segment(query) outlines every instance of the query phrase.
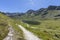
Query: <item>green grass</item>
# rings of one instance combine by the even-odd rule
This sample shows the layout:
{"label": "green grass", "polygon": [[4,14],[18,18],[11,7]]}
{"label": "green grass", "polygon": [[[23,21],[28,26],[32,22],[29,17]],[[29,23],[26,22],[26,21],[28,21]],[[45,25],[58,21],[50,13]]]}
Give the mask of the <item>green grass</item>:
{"label": "green grass", "polygon": [[[60,20],[44,20],[39,22],[41,22],[41,24],[39,25],[32,25],[28,24],[29,26],[28,28],[26,23],[23,23],[23,22],[19,24],[25,27],[25,28],[33,33],[40,38],[44,40],[60,40],[60,30],[59,32],[60,28]],[[32,28],[33,27],[35,28]]]}
{"label": "green grass", "polygon": [[[58,15],[56,13],[58,13],[59,14],[59,11],[54,10],[54,11],[48,11],[49,12],[49,14],[47,14],[48,16],[47,17],[48,17],[48,19],[47,20],[37,20],[38,17],[40,18],[40,16],[36,16],[35,19],[41,23],[39,25],[31,25],[31,24],[24,23],[21,21],[21,19],[12,19],[2,14],[0,14],[0,40],[1,40],[7,36],[7,33],[8,33],[8,28],[9,27],[8,24],[10,24],[13,28],[15,30],[15,34],[16,34],[15,36],[17,37],[17,39],[19,38],[20,39],[21,38],[22,40],[24,40],[24,36],[23,36],[23,33],[21,29],[16,24],[22,25],[23,27],[25,27],[27,30],[31,31],[33,33],[40,38],[44,40],[60,40],[60,31],[59,31],[60,30],[60,20],[54,20],[52,16]],[[32,18],[30,19],[29,17],[28,20],[31,20]],[[23,17],[23,19],[26,19]],[[55,13],[54,15],[53,13]],[[28,27],[27,25],[29,25]],[[27,18],[26,18],[27,19]],[[50,19],[49,18],[50,18]]]}
{"label": "green grass", "polygon": [[8,26],[7,17],[1,14],[0,15],[0,40],[4,40],[2,39],[5,38],[8,32]]}
{"label": "green grass", "polygon": [[15,31],[17,38],[18,40],[18,38],[24,40],[23,34],[22,30],[17,26],[19,25],[15,25],[18,23],[15,21],[11,21],[13,22],[9,24],[12,25],[14,30],[15,30]]}
{"label": "green grass", "polygon": [[[35,16],[32,18],[32,17],[26,17],[26,15],[22,16],[22,19],[12,19],[15,20],[15,23],[22,25],[24,27],[28,30],[34,33],[37,36],[40,38],[44,40],[60,40],[60,31],[59,30],[60,30],[60,20],[54,20],[55,17],[53,17],[60,14],[60,10],[48,10],[47,12],[49,13],[47,15],[45,15],[46,20],[44,20],[44,18],[41,19],[41,15]],[[27,27],[27,23],[23,23],[21,20],[26,20],[27,19],[27,20],[36,20],[36,21],[39,21],[40,23],[39,25],[31,25],[31,24],[28,24],[29,25],[29,27]],[[59,18],[59,17],[56,17],[56,18]],[[18,30],[18,28],[16,30]],[[32,27],[34,27],[32,28]],[[27,16],[28,16],[28,15]],[[41,20],[40,20],[41,19]],[[23,33],[23,32],[22,33]],[[23,35],[23,34],[22,35]]]}
{"label": "green grass", "polygon": [[23,35],[22,30],[20,30],[18,26],[17,26],[15,21],[8,17],[0,13],[0,40],[3,40],[7,35],[9,31],[8,29],[9,27],[9,23],[11,25],[15,32],[15,37],[16,35],[17,40],[21,39],[24,40],[24,39]]}

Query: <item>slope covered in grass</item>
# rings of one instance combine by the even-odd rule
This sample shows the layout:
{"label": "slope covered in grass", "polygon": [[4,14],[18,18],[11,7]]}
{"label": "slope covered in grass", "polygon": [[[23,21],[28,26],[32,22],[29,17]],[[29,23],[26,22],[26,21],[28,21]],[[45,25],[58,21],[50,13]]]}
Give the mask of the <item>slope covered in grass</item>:
{"label": "slope covered in grass", "polygon": [[44,20],[49,19],[60,19],[60,6],[50,6],[47,8],[42,8],[38,10],[28,10],[27,12],[23,13],[6,13],[6,15],[10,17],[16,19],[18,19],[27,20],[25,19],[30,20],[42,20],[46,19]]}
{"label": "slope covered in grass", "polygon": [[[26,26],[24,27],[29,30],[39,37],[40,38],[42,38],[44,40],[60,40],[60,30],[59,32],[60,28],[60,20],[43,20],[45,21],[40,21],[40,25],[32,25],[28,24],[29,26],[30,27]],[[27,25],[27,24],[26,23],[26,25]]]}
{"label": "slope covered in grass", "polygon": [[[7,15],[7,16],[4,16],[4,15],[0,14],[0,19],[1,21],[0,21],[0,26],[2,31],[3,29],[5,30],[4,28],[5,28],[6,25],[6,28],[8,28],[8,24],[10,24],[13,28],[15,30],[15,33],[16,34],[15,37],[17,37],[17,39],[19,39],[19,40],[22,39],[22,40],[25,40],[23,39],[23,32],[22,32],[23,31],[18,28],[18,26],[16,24],[21,25],[26,28],[27,30],[31,31],[33,33],[38,36],[40,38],[44,40],[60,40],[60,31],[59,30],[60,30],[60,7],[57,8],[56,6],[49,6],[48,8],[41,8],[42,9],[36,10],[37,11],[29,10],[29,11],[27,11],[26,13],[23,14],[15,13],[14,14],[13,13],[7,13],[7,14],[4,14]],[[6,33],[4,32],[4,34],[7,34],[8,31],[6,31]],[[4,28],[2,28],[2,25]],[[4,38],[1,36],[1,38]],[[10,17],[9,19],[8,17]],[[36,24],[38,24],[37,26]],[[9,16],[7,17],[7,16]],[[12,15],[13,14],[13,15]],[[37,23],[38,22],[38,23]],[[7,29],[6,30],[7,30]],[[2,33],[1,33],[2,34]]]}
{"label": "slope covered in grass", "polygon": [[1,14],[0,15],[0,40],[2,40],[5,36],[6,38],[7,32],[8,34],[8,24],[7,19],[8,21],[7,17]]}
{"label": "slope covered in grass", "polygon": [[17,25],[16,26],[16,22],[7,16],[2,14],[1,12],[0,14],[0,40],[3,40],[8,34],[9,30],[7,29],[11,26],[8,25],[11,25],[14,30],[15,34],[14,32],[14,39],[17,40],[21,40],[19,39],[24,40],[22,31],[21,31]]}

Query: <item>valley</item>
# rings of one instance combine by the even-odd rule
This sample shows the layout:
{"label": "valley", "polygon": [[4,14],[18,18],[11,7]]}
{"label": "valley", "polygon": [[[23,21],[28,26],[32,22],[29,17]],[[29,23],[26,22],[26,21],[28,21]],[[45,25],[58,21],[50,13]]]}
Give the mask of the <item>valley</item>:
{"label": "valley", "polygon": [[[26,12],[25,13],[4,13],[4,12],[0,12],[0,40],[60,40],[60,31],[59,31],[60,30],[60,6],[49,6],[48,8],[42,8],[38,10],[29,10]],[[11,29],[9,30],[9,29]],[[11,35],[13,35],[11,36]],[[12,36],[14,36],[12,37]]]}

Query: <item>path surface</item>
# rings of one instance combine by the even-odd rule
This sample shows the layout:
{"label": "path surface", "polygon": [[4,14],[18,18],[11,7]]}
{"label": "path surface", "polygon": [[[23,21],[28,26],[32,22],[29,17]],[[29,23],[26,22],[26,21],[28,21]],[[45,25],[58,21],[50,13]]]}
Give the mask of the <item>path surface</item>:
{"label": "path surface", "polygon": [[13,40],[13,37],[14,33],[13,35],[14,31],[11,26],[9,29],[9,32],[7,36],[5,36],[7,37],[2,40]]}
{"label": "path surface", "polygon": [[32,33],[30,32],[20,25],[18,25],[21,30],[23,31],[25,39],[28,40],[42,40],[40,39]]}

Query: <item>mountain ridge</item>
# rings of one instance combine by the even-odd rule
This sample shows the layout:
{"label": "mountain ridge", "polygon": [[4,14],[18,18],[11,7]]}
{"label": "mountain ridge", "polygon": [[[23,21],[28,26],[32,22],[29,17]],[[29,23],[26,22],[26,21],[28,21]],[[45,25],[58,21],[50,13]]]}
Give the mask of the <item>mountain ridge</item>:
{"label": "mountain ridge", "polygon": [[38,10],[33,10],[31,9],[24,13],[4,13],[4,12],[2,13],[12,18],[23,19],[27,19],[25,18],[30,19],[28,18],[33,19],[37,19],[35,18],[39,19],[38,18],[41,20],[42,19],[59,19],[60,11],[59,13],[60,9],[60,6],[55,6],[51,5],[46,8],[41,8]]}

